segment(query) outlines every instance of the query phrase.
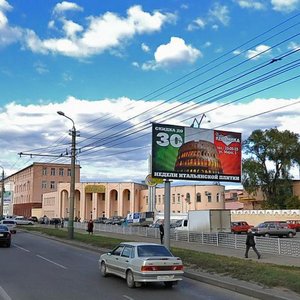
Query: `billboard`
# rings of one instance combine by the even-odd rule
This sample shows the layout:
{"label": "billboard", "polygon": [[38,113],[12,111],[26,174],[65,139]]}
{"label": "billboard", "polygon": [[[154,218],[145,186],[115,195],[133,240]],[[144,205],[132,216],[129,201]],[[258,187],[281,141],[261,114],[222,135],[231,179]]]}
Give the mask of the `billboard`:
{"label": "billboard", "polygon": [[163,124],[152,123],[152,176],[158,178],[185,180],[212,181],[241,182],[241,133],[218,130],[204,129]]}

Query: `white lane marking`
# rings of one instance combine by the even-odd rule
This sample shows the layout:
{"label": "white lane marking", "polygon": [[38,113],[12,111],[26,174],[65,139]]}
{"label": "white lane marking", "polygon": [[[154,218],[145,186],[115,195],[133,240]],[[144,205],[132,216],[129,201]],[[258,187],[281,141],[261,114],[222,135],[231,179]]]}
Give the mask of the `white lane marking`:
{"label": "white lane marking", "polygon": [[0,298],[4,300],[12,300],[12,298],[10,298],[10,297],[0,285]]}
{"label": "white lane marking", "polygon": [[64,266],[55,262],[44,257],[39,255],[35,255],[38,257],[44,260],[60,267],[64,269],[66,269],[68,268]]}
{"label": "white lane marking", "polygon": [[123,297],[129,300],[133,300],[135,299],[126,295],[123,295]]}
{"label": "white lane marking", "polygon": [[22,247],[15,244],[14,243],[15,247],[16,247],[26,252],[30,252],[30,250],[28,250]]}

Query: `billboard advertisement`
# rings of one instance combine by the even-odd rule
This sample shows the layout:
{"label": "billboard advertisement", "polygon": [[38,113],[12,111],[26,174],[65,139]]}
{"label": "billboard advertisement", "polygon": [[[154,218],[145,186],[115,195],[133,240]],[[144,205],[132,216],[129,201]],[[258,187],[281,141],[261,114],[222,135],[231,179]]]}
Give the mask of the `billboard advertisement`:
{"label": "billboard advertisement", "polygon": [[237,182],[241,182],[241,150],[242,144],[241,137],[241,133],[218,130],[196,128],[172,125],[152,123],[152,176],[158,178],[185,180],[212,181]]}

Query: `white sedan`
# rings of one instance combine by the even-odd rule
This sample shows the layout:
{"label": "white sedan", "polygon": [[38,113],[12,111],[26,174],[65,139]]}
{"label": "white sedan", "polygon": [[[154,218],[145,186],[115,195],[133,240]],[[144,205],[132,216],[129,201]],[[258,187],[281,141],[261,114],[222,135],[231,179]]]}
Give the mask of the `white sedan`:
{"label": "white sedan", "polygon": [[34,222],[29,220],[26,218],[22,216],[18,216],[13,219],[11,220],[16,221],[14,222],[18,225],[34,225]]}
{"label": "white sedan", "polygon": [[8,219],[3,219],[5,220],[1,220],[0,223],[1,224],[5,225],[6,226],[7,226],[11,233],[16,233],[16,222],[12,220]]}
{"label": "white sedan", "polygon": [[180,258],[176,257],[163,245],[152,243],[130,242],[122,242],[110,252],[107,253],[100,256],[99,262],[99,266],[102,276],[106,277],[109,274],[113,274],[126,279],[127,285],[131,288],[140,286],[141,283],[154,282],[164,282],[166,287],[171,287],[182,279],[184,273],[182,260]]}

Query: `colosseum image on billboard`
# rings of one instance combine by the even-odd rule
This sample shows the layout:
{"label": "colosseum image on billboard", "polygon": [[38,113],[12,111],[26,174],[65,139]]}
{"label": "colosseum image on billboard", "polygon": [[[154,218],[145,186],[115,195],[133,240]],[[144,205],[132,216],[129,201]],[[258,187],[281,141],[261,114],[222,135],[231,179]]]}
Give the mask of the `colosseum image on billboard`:
{"label": "colosseum image on billboard", "polygon": [[158,178],[185,180],[241,182],[241,133],[218,130],[205,129],[153,123],[152,126],[152,176]]}

